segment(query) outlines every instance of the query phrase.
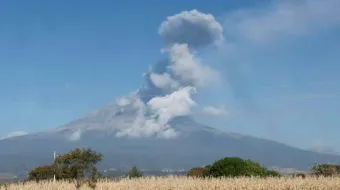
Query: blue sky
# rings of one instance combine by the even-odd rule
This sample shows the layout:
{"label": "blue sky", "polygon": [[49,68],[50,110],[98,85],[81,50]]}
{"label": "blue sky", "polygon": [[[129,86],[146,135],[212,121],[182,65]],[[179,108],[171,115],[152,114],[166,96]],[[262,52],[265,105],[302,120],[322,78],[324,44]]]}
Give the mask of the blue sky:
{"label": "blue sky", "polygon": [[197,53],[204,62],[219,72],[221,79],[215,86],[201,91],[196,100],[203,107],[219,107],[229,113],[218,116],[199,116],[197,120],[223,130],[241,133],[275,140],[298,147],[340,152],[340,145],[337,134],[340,134],[340,72],[340,14],[335,10],[339,3],[335,0],[319,1],[315,0],[289,1],[259,1],[243,0],[217,1],[213,4],[209,1],[173,1],[169,3],[158,1],[137,2],[133,1],[52,1],[34,1],[12,1],[2,2],[0,8],[0,109],[0,137],[15,131],[35,132],[57,127],[83,115],[139,88],[143,82],[142,74],[146,72],[149,66],[154,64],[164,57],[159,50],[165,46],[158,32],[159,25],[169,16],[195,9],[203,13],[212,14],[223,28],[224,44],[218,48],[207,48]]}

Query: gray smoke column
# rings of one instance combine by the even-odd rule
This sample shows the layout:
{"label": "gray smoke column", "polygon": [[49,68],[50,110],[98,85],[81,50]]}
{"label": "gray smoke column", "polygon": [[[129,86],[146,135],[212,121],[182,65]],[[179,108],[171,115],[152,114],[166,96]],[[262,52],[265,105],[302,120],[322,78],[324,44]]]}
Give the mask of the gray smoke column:
{"label": "gray smoke column", "polygon": [[195,9],[191,11],[184,11],[168,18],[162,22],[159,29],[159,33],[165,44],[165,48],[160,51],[167,54],[167,59],[159,62],[144,75],[145,83],[138,92],[129,96],[121,98],[117,100],[117,105],[130,106],[136,108],[136,118],[132,125],[126,125],[115,134],[119,137],[125,136],[140,137],[146,137],[155,136],[159,138],[165,138],[167,139],[174,138],[179,134],[167,123],[172,119],[179,116],[191,115],[192,110],[197,104],[191,96],[201,89],[219,79],[219,73],[206,65],[203,65],[196,56],[195,51],[199,48],[219,43],[223,40],[222,33],[223,31],[221,26],[212,15],[201,13]]}
{"label": "gray smoke column", "polygon": [[170,46],[177,43],[182,44],[187,44],[189,47],[194,49],[205,46],[222,41],[224,36],[222,35],[223,29],[221,25],[216,21],[213,15],[209,14],[205,14],[200,12],[196,10],[191,11],[184,11],[176,15],[167,17],[167,20],[162,22],[159,28],[159,34],[162,38],[165,44]]}

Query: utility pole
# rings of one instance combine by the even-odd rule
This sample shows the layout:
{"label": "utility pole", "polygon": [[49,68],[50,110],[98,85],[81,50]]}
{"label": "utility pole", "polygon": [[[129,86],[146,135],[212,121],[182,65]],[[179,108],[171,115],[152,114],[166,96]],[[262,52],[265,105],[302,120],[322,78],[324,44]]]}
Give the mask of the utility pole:
{"label": "utility pole", "polygon": [[[54,169],[54,176],[53,180],[55,183],[56,179],[55,172],[56,172]],[[55,163],[56,155],[56,151],[54,151],[54,161]]]}

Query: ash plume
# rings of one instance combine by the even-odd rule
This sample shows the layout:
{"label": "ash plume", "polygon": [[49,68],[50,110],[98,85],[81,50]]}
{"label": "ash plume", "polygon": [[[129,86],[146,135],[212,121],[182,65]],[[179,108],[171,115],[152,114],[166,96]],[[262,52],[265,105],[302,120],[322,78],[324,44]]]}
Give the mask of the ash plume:
{"label": "ash plume", "polygon": [[169,121],[174,118],[180,116],[190,115],[193,109],[197,104],[191,95],[196,93],[202,88],[218,80],[219,73],[208,66],[201,63],[196,55],[196,51],[200,48],[218,43],[223,39],[222,34],[223,30],[221,26],[212,15],[202,13],[196,10],[191,11],[184,11],[168,18],[162,22],[159,28],[159,34],[164,42],[165,47],[160,51],[167,54],[167,59],[160,61],[152,67],[149,70],[144,76],[145,82],[143,86],[135,93],[117,100],[117,105],[125,107],[133,106],[136,111],[136,116],[133,124],[120,127],[116,135],[119,137],[127,136],[132,137],[147,137],[154,136],[167,139],[174,138],[179,134],[169,125]]}

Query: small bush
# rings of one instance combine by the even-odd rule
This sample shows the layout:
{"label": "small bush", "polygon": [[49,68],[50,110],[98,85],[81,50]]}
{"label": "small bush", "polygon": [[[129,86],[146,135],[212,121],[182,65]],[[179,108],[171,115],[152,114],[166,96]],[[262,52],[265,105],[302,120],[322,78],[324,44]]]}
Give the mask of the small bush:
{"label": "small bush", "polygon": [[127,173],[127,177],[131,178],[129,179],[134,178],[138,178],[143,176],[142,172],[139,171],[135,165],[133,168],[132,166],[132,169]]}
{"label": "small bush", "polygon": [[209,172],[209,166],[205,166],[207,167],[195,168],[193,168],[189,170],[186,176],[189,177],[203,177],[207,176],[207,175]]}
{"label": "small bush", "polygon": [[298,174],[294,174],[293,177],[296,177],[305,179],[306,177],[307,176],[303,173],[296,173]]}

